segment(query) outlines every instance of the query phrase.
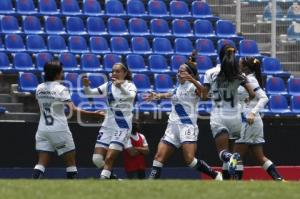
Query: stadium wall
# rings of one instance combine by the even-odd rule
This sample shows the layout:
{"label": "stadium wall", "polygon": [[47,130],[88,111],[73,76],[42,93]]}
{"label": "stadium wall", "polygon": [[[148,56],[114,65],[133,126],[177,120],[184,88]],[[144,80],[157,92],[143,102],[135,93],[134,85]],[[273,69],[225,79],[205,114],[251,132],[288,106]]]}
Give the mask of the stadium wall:
{"label": "stadium wall", "polygon": [[[1,135],[0,144],[0,153],[1,155],[0,168],[13,168],[17,167],[24,168],[29,168],[33,167],[36,161],[35,143],[34,138],[37,127],[37,123],[33,122],[0,122]],[[300,125],[299,118],[287,119],[289,118],[264,118],[266,143],[265,146],[265,154],[277,165],[284,165],[293,166],[300,165],[300,157],[297,153],[299,150],[300,135],[299,130]],[[99,127],[82,127],[75,123],[70,123],[70,128],[73,134],[77,150],[77,156],[78,166],[84,168],[94,167],[91,161],[95,142]],[[209,120],[199,120],[199,129],[200,129],[198,145],[198,157],[205,160],[212,166],[218,166],[222,165],[218,158],[209,126]],[[146,136],[150,149],[150,153],[147,158],[148,165],[151,165],[156,149],[157,144],[162,136],[166,127],[166,123],[146,123],[141,125],[142,133]],[[165,167],[181,167],[185,166],[181,153],[178,149],[176,154],[169,161]],[[63,161],[53,155],[53,159],[49,167],[63,167]],[[246,165],[257,165],[248,157],[245,162]],[[122,167],[122,158],[120,158],[115,166]]]}

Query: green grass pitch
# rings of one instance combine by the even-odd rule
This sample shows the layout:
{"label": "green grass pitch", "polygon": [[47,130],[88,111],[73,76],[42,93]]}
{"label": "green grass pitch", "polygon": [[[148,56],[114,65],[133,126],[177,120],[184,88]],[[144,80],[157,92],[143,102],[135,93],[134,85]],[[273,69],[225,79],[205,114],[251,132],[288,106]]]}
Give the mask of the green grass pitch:
{"label": "green grass pitch", "polygon": [[37,198],[46,199],[119,199],[161,199],[219,199],[234,199],[238,198],[269,199],[285,198],[288,199],[300,198],[300,182],[284,182],[262,181],[245,181],[241,182],[231,181],[222,182],[212,181],[186,180],[158,180],[152,181],[146,180],[142,181],[136,180],[111,181],[91,180],[31,180],[0,180],[0,199],[33,199]]}

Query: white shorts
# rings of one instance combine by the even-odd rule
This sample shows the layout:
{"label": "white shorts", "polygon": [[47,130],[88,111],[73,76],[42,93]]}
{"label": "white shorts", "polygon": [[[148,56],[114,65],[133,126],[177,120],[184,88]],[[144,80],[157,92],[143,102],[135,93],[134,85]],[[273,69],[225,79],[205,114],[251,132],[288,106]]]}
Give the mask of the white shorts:
{"label": "white shorts", "polygon": [[261,144],[265,143],[264,136],[263,127],[263,123],[261,118],[259,117],[257,118],[255,118],[255,120],[253,124],[251,125],[245,122],[242,123],[241,135],[240,139],[236,140],[235,144],[236,143],[245,144]]}
{"label": "white shorts", "polygon": [[108,148],[121,151],[128,146],[129,139],[131,133],[131,129],[116,129],[104,127],[101,127],[97,138],[95,148],[100,147],[108,149]]}
{"label": "white shorts", "polygon": [[210,119],[210,124],[212,133],[214,138],[220,133],[224,131],[227,131],[229,135],[229,139],[237,139],[240,137],[240,133],[242,124],[242,119],[241,114],[226,115],[218,114],[211,114]]}
{"label": "white shorts", "polygon": [[198,131],[198,127],[190,124],[171,124],[169,123],[165,132],[164,136],[162,137],[161,141],[171,145],[177,148],[179,148],[182,144],[187,143],[193,143],[197,142],[199,130]]}
{"label": "white shorts", "polygon": [[69,131],[49,132],[37,131],[35,138],[36,140],[36,150],[42,152],[54,152],[56,151],[59,156],[71,151],[75,150],[75,145],[73,140],[72,133]]}

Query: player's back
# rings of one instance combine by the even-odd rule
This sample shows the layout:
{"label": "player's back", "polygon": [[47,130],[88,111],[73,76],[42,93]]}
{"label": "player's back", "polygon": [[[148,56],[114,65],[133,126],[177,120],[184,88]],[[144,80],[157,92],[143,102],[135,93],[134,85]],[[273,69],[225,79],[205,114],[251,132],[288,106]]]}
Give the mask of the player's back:
{"label": "player's back", "polygon": [[62,85],[56,81],[50,81],[41,84],[37,87],[36,94],[36,98],[38,102],[40,109],[40,115],[41,113],[38,130],[39,131],[53,132],[62,131],[69,131],[68,122],[67,124],[67,119],[64,112],[64,103],[70,100],[70,94],[67,88]]}

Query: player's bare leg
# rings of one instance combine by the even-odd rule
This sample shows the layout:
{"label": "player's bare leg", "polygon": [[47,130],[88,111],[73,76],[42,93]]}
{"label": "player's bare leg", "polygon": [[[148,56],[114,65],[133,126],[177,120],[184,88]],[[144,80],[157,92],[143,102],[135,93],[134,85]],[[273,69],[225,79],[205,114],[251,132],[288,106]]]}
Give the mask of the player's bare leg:
{"label": "player's bare leg", "polygon": [[184,158],[186,163],[189,167],[194,169],[200,172],[202,172],[214,179],[218,176],[218,173],[220,176],[220,178],[222,178],[221,176],[222,175],[212,169],[206,162],[202,160],[198,160],[195,156],[196,151],[197,147],[196,143],[187,143],[182,145],[182,150]]}
{"label": "player's bare leg", "polygon": [[117,158],[120,152],[120,150],[110,149],[108,149],[105,159],[105,163],[103,169],[101,173],[101,179],[110,179],[111,177],[111,173],[115,159]]}
{"label": "player's bare leg", "polygon": [[250,149],[252,153],[252,154],[254,157],[268,174],[275,180],[282,181],[283,179],[281,175],[278,172],[275,165],[274,166],[273,162],[266,157],[265,156],[263,152],[263,148],[262,145],[253,145],[249,147],[251,148]]}
{"label": "player's bare leg", "polygon": [[163,142],[160,142],[158,146],[157,152],[154,158],[153,164],[151,170],[149,177],[149,179],[156,179],[160,177],[161,169],[162,168],[164,163],[168,160],[170,156],[174,153],[175,149],[174,147],[170,145]]}
{"label": "player's bare leg", "polygon": [[75,151],[71,151],[66,153],[63,155],[63,157],[66,167],[66,176],[68,179],[72,179],[76,178],[76,177],[78,173],[76,165],[76,161],[75,159],[76,155]]}
{"label": "player's bare leg", "polygon": [[43,177],[45,170],[45,168],[48,164],[50,160],[51,156],[52,155],[48,152],[39,152],[38,155],[38,161],[37,165],[35,165],[32,176],[33,179],[39,179]]}
{"label": "player's bare leg", "polygon": [[94,164],[97,168],[102,169],[105,163],[104,161],[107,151],[107,149],[102,147],[95,147],[94,152],[92,159],[92,160]]}

